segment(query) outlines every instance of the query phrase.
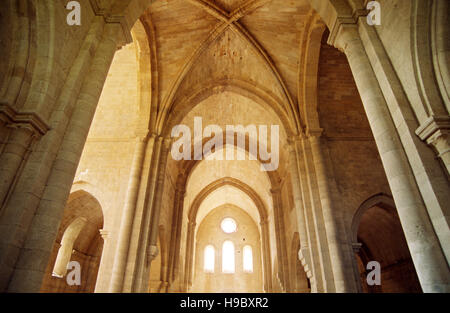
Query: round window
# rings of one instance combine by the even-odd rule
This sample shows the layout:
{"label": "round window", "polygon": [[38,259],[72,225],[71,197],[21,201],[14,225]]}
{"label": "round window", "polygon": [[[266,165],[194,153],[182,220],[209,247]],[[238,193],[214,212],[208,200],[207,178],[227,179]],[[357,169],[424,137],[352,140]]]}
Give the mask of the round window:
{"label": "round window", "polygon": [[237,226],[235,220],[231,218],[226,218],[222,220],[221,225],[222,230],[226,233],[231,233],[236,232]]}

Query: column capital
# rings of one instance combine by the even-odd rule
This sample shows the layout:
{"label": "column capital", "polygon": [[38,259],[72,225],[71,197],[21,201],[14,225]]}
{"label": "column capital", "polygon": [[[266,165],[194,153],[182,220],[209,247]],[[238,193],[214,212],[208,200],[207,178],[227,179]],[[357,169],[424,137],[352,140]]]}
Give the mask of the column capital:
{"label": "column capital", "polygon": [[355,242],[357,243],[352,243],[352,248],[354,252],[354,253],[358,254],[360,250],[362,247],[362,243],[361,243]]}
{"label": "column capital", "polygon": [[281,192],[281,188],[278,186],[271,188],[270,191],[272,194],[279,194]]}
{"label": "column capital", "polygon": [[334,46],[339,49],[340,49],[336,44],[337,39],[341,30],[343,26],[357,26],[358,22],[360,18],[365,18],[369,14],[369,10],[363,7],[356,7],[351,14],[341,14],[336,17],[330,28],[330,34],[328,40],[328,44]]}
{"label": "column capital", "polygon": [[335,27],[335,32],[334,36],[329,38],[328,43],[329,44],[335,47],[340,51],[346,54],[349,46],[353,41],[360,40],[358,29],[358,25],[355,23],[350,24],[348,23],[341,23]]}
{"label": "column capital", "polygon": [[287,141],[289,146],[293,146],[297,143],[301,142],[302,140],[306,138],[306,134],[302,132],[299,134],[293,135],[287,138]]}
{"label": "column capital", "polygon": [[148,247],[147,254],[147,264],[149,264],[158,256],[159,252],[159,250],[157,246],[155,245],[151,245]]}
{"label": "column capital", "polygon": [[169,148],[172,142],[173,138],[169,137],[166,137],[162,135],[156,135],[156,140],[159,142],[161,142],[162,148],[167,149]]}
{"label": "column capital", "polygon": [[315,129],[307,129],[307,134],[308,138],[317,138],[321,137],[323,133],[323,129],[321,128],[317,128]]}
{"label": "column capital", "polygon": [[437,155],[443,162],[449,173],[450,171],[450,116],[431,116],[416,130],[416,134],[418,135],[420,139],[424,141],[429,145],[433,146],[435,151]]}
{"label": "column capital", "polygon": [[135,132],[135,138],[136,142],[146,142],[150,137],[150,133],[147,129],[147,131],[143,131],[137,130]]}
{"label": "column capital", "polygon": [[100,236],[104,239],[102,240],[106,240],[107,239],[109,235],[109,231],[105,229],[101,229],[99,230]]}
{"label": "column capital", "polygon": [[172,143],[173,139],[173,138],[168,137],[164,137],[163,139],[163,143],[165,148],[169,148]]}
{"label": "column capital", "polygon": [[118,44],[118,49],[122,48],[121,47],[133,42],[133,37],[132,39],[131,31],[132,25],[129,25],[125,16],[113,14],[106,9],[102,6],[99,0],[90,0],[91,7],[93,11],[96,16],[101,16],[104,20],[106,24],[120,24],[122,31],[122,37]]}
{"label": "column capital", "polygon": [[429,144],[435,140],[442,134],[448,134],[450,131],[450,116],[431,116],[417,128],[416,133],[420,138],[421,140],[425,141]]}
{"label": "column capital", "polygon": [[287,143],[285,146],[288,152],[290,153],[294,153],[296,150],[296,145],[302,144],[301,143],[302,141],[307,138],[306,134],[302,132],[302,133],[288,137],[287,139]]}

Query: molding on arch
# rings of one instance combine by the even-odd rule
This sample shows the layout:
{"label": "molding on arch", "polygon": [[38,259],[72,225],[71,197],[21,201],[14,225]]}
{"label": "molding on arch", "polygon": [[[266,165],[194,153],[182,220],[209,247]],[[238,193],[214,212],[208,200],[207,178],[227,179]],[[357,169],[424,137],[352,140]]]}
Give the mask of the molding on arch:
{"label": "molding on arch", "polygon": [[443,100],[448,112],[450,112],[450,52],[448,40],[450,36],[450,29],[447,15],[450,11],[450,5],[449,1],[438,1],[434,0],[433,3],[432,22],[432,30],[431,45],[433,52],[433,62],[437,80]]}
{"label": "molding on arch", "polygon": [[137,131],[140,135],[146,134],[149,130],[152,131],[155,127],[158,104],[158,82],[157,59],[155,30],[151,21],[146,16],[137,20],[131,31],[132,36],[136,46],[136,57],[138,69],[138,101],[137,105],[139,111]]}
{"label": "molding on arch", "polygon": [[[259,238],[261,246],[262,269],[264,288],[266,292],[272,292],[272,276],[271,257],[270,242],[268,222],[267,218],[263,219],[261,216],[260,221],[260,229]],[[196,238],[196,229],[201,225],[202,221],[197,225],[195,220],[197,216],[194,216],[192,221],[190,215],[192,211],[191,209],[188,213],[188,223],[187,236],[185,260],[186,260],[185,267],[185,274],[184,287],[187,292],[192,285],[193,279],[194,255]],[[258,228],[256,221],[244,210],[238,206],[229,203],[225,203],[213,209],[208,215],[212,213],[212,212],[225,206],[234,208],[242,211],[249,215],[249,218],[253,221],[255,226]],[[256,205],[258,209],[258,211],[260,206]],[[215,190],[222,186],[218,186]]]}
{"label": "molding on arch", "polygon": [[205,198],[214,191],[222,187],[227,185],[232,186],[242,191],[250,197],[250,198],[255,204],[258,210],[260,217],[260,224],[266,222],[268,218],[268,214],[267,209],[263,201],[260,197],[250,186],[239,180],[231,177],[225,177],[211,183],[205,187],[198,193],[193,202],[188,212],[188,221],[191,223],[196,223],[196,219],[199,207]]}
{"label": "molding on arch", "polygon": [[158,121],[158,129],[163,134],[168,134],[173,126],[182,120],[182,117],[186,116],[191,109],[204,100],[214,95],[227,91],[232,92],[252,100],[264,107],[272,110],[281,121],[286,132],[286,136],[297,135],[298,131],[290,118],[288,113],[280,100],[268,90],[263,87],[239,78],[224,78],[207,81],[204,81],[193,87],[191,95],[175,98],[171,109],[166,113],[177,112],[177,118],[167,119],[163,121]]}
{"label": "molding on arch", "polygon": [[303,125],[305,125],[307,131],[313,129],[320,129],[319,120],[317,109],[318,101],[317,97],[318,77],[318,71],[322,38],[326,27],[318,15],[312,9],[310,12],[309,19],[306,23],[306,27],[302,35],[302,41],[300,51],[300,63],[298,69],[299,82],[298,87],[298,96],[301,116]]}
{"label": "molding on arch", "polygon": [[[70,205],[72,201],[79,198],[78,196],[74,199],[70,197],[75,197],[73,196],[80,193],[81,197],[86,197],[90,200],[92,200],[95,205],[95,206],[99,208],[99,215],[96,217],[100,217],[101,214],[101,221],[102,227],[105,225],[104,220],[105,215],[103,209],[103,207],[101,203],[97,197],[90,191],[86,188],[80,188],[75,190],[71,190],[69,196],[65,209],[63,210],[66,210],[68,205]],[[92,220],[88,218],[88,222],[92,222]],[[88,212],[92,214],[92,211]],[[66,212],[64,211],[64,215]]]}
{"label": "molding on arch", "polygon": [[88,182],[82,181],[75,181],[73,184],[69,194],[70,195],[76,192],[80,192],[81,191],[86,193],[97,201],[101,209],[103,217],[103,226],[106,230],[106,225],[108,225],[109,224],[105,221],[108,219],[108,215],[104,208],[106,207],[105,204],[107,203],[107,199],[104,197],[102,192],[99,188],[92,184]]}
{"label": "molding on arch", "polygon": [[[184,160],[181,162],[179,167],[181,175],[178,177],[177,184],[181,186],[185,185],[189,179],[190,175],[194,171],[198,164],[204,160],[207,155],[203,155],[203,148],[202,151],[202,160],[195,160],[194,147],[195,142],[191,142],[191,160]],[[221,133],[223,145],[220,149],[226,150],[223,152],[226,153],[227,144],[227,140],[232,138],[237,139],[233,136],[245,135],[245,152],[252,156],[261,164],[265,163],[260,158],[259,152],[255,155],[251,153],[250,144],[258,145],[260,147],[266,148],[266,145],[258,140],[250,137],[247,133],[243,134],[240,132],[228,132],[224,131]],[[278,188],[282,185],[283,181],[282,177],[286,170],[283,166],[279,166],[278,170],[272,171],[265,171],[270,181],[273,188]],[[202,143],[202,148],[204,145],[211,138],[203,138]],[[234,145],[235,149],[238,149],[237,144],[237,140],[234,140]],[[283,155],[280,151],[280,156],[280,160],[284,160],[281,157]]]}
{"label": "molding on arch", "polygon": [[361,219],[365,212],[374,206],[382,204],[383,205],[394,209],[396,208],[394,200],[391,196],[383,193],[379,193],[370,197],[363,202],[356,211],[353,216],[351,227],[351,233],[352,243],[357,243],[357,235],[359,226]]}
{"label": "molding on arch", "polygon": [[271,270],[270,243],[268,220],[268,212],[262,200],[256,192],[251,187],[237,179],[230,177],[225,177],[211,183],[200,191],[195,198],[190,207],[188,213],[188,220],[186,250],[185,276],[184,285],[185,290],[189,290],[189,288],[192,284],[193,256],[195,236],[195,230],[197,226],[196,219],[199,207],[205,198],[214,191],[223,186],[230,185],[237,188],[247,194],[255,204],[260,214],[261,237],[263,265],[263,278],[266,291],[270,292],[272,290],[271,277],[272,277]]}
{"label": "molding on arch", "polygon": [[[412,0],[411,7],[411,49],[416,86],[423,104],[423,110],[427,116],[422,116],[417,112],[417,118],[422,124],[424,118],[432,116],[447,116],[448,112],[445,105],[448,101],[448,94],[441,88],[443,85],[438,67],[433,62],[437,56],[433,55],[436,51],[436,41],[435,34],[437,26],[435,18],[437,5],[436,1],[420,0]],[[423,46],[427,46],[431,49],[423,49]],[[445,104],[443,95],[447,96]]]}

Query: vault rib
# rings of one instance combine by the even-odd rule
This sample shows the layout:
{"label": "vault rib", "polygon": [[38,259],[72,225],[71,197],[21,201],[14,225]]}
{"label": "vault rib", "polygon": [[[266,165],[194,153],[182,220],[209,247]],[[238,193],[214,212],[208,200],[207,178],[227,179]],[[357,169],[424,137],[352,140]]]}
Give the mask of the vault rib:
{"label": "vault rib", "polygon": [[295,108],[295,104],[283,79],[276,65],[262,46],[238,20],[245,16],[250,12],[272,0],[249,0],[230,14],[216,5],[208,1],[202,0],[186,0],[194,5],[203,9],[208,13],[223,22],[217,24],[213,29],[208,36],[193,53],[181,69],[169,92],[162,103],[161,111],[158,117],[157,128],[160,132],[167,115],[172,110],[173,99],[179,87],[189,71],[196,62],[202,53],[221,35],[229,28],[242,38],[256,53],[270,69],[281,87],[284,94],[289,104],[290,115],[293,120],[298,132],[302,132],[302,128],[298,112]]}

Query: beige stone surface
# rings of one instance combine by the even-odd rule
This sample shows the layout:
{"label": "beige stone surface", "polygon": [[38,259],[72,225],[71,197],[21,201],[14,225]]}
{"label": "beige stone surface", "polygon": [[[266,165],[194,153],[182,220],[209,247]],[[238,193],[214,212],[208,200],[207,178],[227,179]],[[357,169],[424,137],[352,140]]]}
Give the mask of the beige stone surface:
{"label": "beige stone surface", "polygon": [[[450,255],[449,117],[448,22],[443,13],[449,8],[445,1],[381,1],[382,25],[369,27],[362,1],[296,0],[81,0],[82,26],[69,26],[66,22],[67,11],[61,1],[6,1],[0,9],[0,74],[0,292],[438,292],[450,291],[449,259]],[[171,130],[175,125],[186,124],[193,133],[194,118],[202,117],[203,126],[252,125],[279,125],[279,166],[273,171],[261,172],[262,156],[250,154],[250,143],[243,147],[245,160],[173,160]],[[225,239],[233,240],[236,248],[236,274],[221,274],[221,247]],[[382,286],[367,287],[365,266],[371,261],[381,262]],[[81,286],[67,286],[65,265],[69,260],[81,263]],[[215,273],[203,273],[203,250],[210,243],[216,248]],[[254,273],[242,273],[242,249],[246,243],[253,247]],[[238,232],[227,235],[218,228],[223,217],[232,216],[238,223]],[[249,135],[262,148],[269,144]],[[201,142],[191,139],[191,150]]]}

